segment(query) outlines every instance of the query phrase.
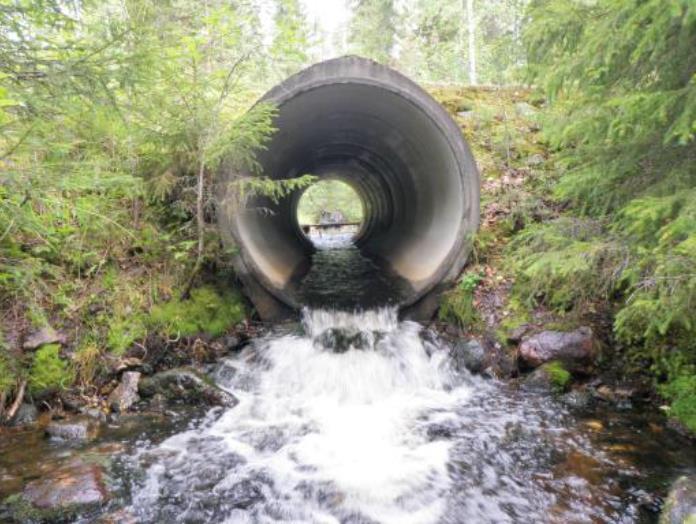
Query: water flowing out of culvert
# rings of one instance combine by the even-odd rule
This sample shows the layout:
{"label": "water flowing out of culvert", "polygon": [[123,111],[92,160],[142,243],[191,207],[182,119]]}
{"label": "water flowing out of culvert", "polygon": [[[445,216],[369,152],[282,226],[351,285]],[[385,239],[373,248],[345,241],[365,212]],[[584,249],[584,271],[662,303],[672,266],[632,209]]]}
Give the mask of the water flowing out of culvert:
{"label": "water flowing out of culvert", "polygon": [[[236,394],[240,405],[223,412],[214,410],[200,423],[131,459],[143,473],[134,483],[131,510],[139,522],[317,523],[394,524],[541,522],[633,522],[638,512],[635,498],[621,491],[619,482],[638,475],[629,465],[615,464],[581,434],[567,429],[568,415],[549,399],[529,393],[522,396],[500,384],[453,370],[447,348],[416,323],[398,321],[395,307],[356,313],[305,309],[302,329],[295,333],[278,333],[255,341],[238,354],[221,362],[212,375],[218,384]],[[580,468],[568,467],[568,457],[574,457]]]}

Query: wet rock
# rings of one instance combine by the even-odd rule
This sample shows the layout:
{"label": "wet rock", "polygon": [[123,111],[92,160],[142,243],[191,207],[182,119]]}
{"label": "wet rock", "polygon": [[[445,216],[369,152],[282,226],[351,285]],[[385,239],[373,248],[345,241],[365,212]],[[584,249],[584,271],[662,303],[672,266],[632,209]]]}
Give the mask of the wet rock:
{"label": "wet rock", "polygon": [[88,417],[92,418],[101,422],[106,422],[107,418],[106,414],[100,409],[96,407],[85,407],[80,410],[80,413]]}
{"label": "wet rock", "polygon": [[87,464],[79,461],[75,461],[28,483],[22,493],[22,498],[36,508],[43,510],[57,511],[62,510],[74,510],[104,503],[109,497],[103,478],[103,472],[100,466],[93,464]]}
{"label": "wet rock", "polygon": [[263,502],[264,498],[261,484],[252,480],[247,479],[235,484],[230,490],[225,493],[225,501],[231,508],[246,509],[259,502]]}
{"label": "wet rock", "polygon": [[209,379],[192,368],[183,367],[161,372],[149,377],[140,380],[138,390],[140,395],[145,398],[152,398],[159,395],[171,403],[181,403],[196,404],[201,403],[226,407],[234,407],[238,402],[234,396],[218,387]]}
{"label": "wet rock", "polygon": [[545,391],[558,393],[564,391],[567,387],[570,381],[570,373],[557,361],[553,361],[545,364],[537,368],[531,373],[524,378],[522,384],[525,389],[529,389],[537,391]]}
{"label": "wet rock", "polygon": [[480,342],[474,339],[466,341],[459,341],[454,344],[451,355],[453,365],[456,370],[461,372],[465,369],[473,373],[481,373],[487,366],[487,359],[486,350]]}
{"label": "wet rock", "polygon": [[237,366],[235,361],[224,359],[214,368],[212,372],[212,376],[214,377],[216,383],[219,383],[224,385],[229,384],[232,379],[237,375],[238,371]]}
{"label": "wet rock", "polygon": [[122,508],[102,516],[97,520],[97,524],[138,524],[138,519],[127,509]]}
{"label": "wet rock", "polygon": [[594,337],[591,329],[587,327],[582,327],[572,332],[546,331],[525,339],[520,345],[519,350],[520,359],[529,367],[537,367],[545,363],[555,360],[562,361],[568,369],[576,371],[584,371],[591,362],[594,356]]}
{"label": "wet rock", "polygon": [[373,338],[370,333],[356,330],[335,327],[326,330],[317,336],[314,341],[315,347],[337,353],[344,353],[351,349],[366,350],[371,348]]}
{"label": "wet rock", "polygon": [[222,338],[220,342],[225,351],[230,352],[240,349],[240,346],[242,342],[240,338],[236,336],[232,335],[227,335]]}
{"label": "wet rock", "polygon": [[578,410],[589,408],[593,403],[593,398],[590,392],[585,390],[573,390],[561,396],[560,399],[563,404],[569,408],[574,409],[580,409]]}
{"label": "wet rock", "polygon": [[671,488],[660,517],[660,524],[693,524],[696,520],[696,476],[683,476],[676,480]]}
{"label": "wet rock", "polygon": [[507,335],[507,341],[512,344],[518,344],[530,330],[532,327],[527,324],[523,324],[511,330]]}
{"label": "wet rock", "polygon": [[83,416],[68,419],[52,421],[46,427],[45,432],[50,438],[67,441],[82,441],[93,440],[98,435],[99,427],[95,420]]}
{"label": "wet rock", "polygon": [[138,391],[138,386],[141,376],[140,372],[131,371],[123,373],[120,384],[111,392],[108,398],[108,404],[113,411],[120,413],[126,411],[139,400]]}
{"label": "wet rock", "polygon": [[38,417],[39,413],[37,408],[32,404],[27,403],[23,403],[19,408],[11,422],[11,425],[16,427],[20,426],[29,425],[37,422]]}
{"label": "wet rock", "polygon": [[23,348],[30,351],[35,350],[44,345],[55,343],[64,344],[66,343],[66,339],[65,335],[55,330],[49,326],[42,328],[28,336],[23,345]]}

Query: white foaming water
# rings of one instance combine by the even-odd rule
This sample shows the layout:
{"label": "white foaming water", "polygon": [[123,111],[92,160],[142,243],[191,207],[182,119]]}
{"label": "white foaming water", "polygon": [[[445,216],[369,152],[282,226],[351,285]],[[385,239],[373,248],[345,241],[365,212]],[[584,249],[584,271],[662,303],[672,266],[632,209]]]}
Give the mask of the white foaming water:
{"label": "white foaming water", "polygon": [[[305,335],[265,339],[244,351],[239,357],[226,362],[228,372],[232,365],[235,375],[221,384],[239,397],[240,404],[209,425],[169,438],[155,452],[161,464],[150,468],[145,485],[134,504],[143,520],[163,518],[166,514],[152,514],[153,506],[162,506],[163,485],[171,478],[184,490],[197,490],[196,472],[223,455],[234,457],[234,465],[217,477],[212,488],[231,507],[214,509],[229,522],[375,522],[413,524],[436,522],[442,514],[450,481],[446,467],[452,443],[428,438],[426,426],[454,417],[452,408],[469,395],[469,387],[454,380],[443,351],[428,351],[419,335],[421,328],[417,323],[399,323],[394,308],[353,314],[317,310],[304,312]],[[202,497],[193,497],[184,506],[204,520],[215,521],[215,514],[206,513]]]}
{"label": "white foaming water", "polygon": [[[413,322],[398,322],[395,309],[384,309],[351,314],[321,310],[305,311],[303,335],[276,334],[255,341],[235,357],[222,361],[211,376],[241,400],[238,406],[228,410],[213,409],[190,429],[138,454],[131,461],[134,480],[131,485],[132,503],[128,510],[139,523],[181,522],[186,523],[455,524],[487,524],[543,522],[637,522],[637,499],[616,495],[616,477],[588,476],[573,467],[578,457],[590,457],[594,464],[612,472],[618,468],[576,431],[569,431],[569,421],[560,406],[547,396],[470,376],[466,371],[455,372],[449,348]],[[619,476],[636,474],[623,466]]]}

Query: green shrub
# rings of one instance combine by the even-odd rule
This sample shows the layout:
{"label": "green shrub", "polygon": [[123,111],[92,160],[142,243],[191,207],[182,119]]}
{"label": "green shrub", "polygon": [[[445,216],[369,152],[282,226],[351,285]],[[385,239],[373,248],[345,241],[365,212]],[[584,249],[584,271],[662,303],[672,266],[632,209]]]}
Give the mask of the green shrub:
{"label": "green shrub", "polygon": [[41,347],[35,353],[29,374],[29,388],[32,393],[40,393],[44,391],[63,389],[71,385],[74,375],[68,364],[60,356],[60,345],[56,344],[49,344]]}
{"label": "green shrub", "polygon": [[621,280],[628,258],[627,248],[619,242],[606,236],[600,224],[594,221],[581,219],[561,218],[551,222],[529,227],[514,238],[507,249],[517,278],[512,292],[529,306],[543,304],[559,312],[568,310],[593,300],[606,299]]}
{"label": "green shrub", "polygon": [[151,314],[151,322],[162,332],[186,336],[203,333],[213,336],[218,336],[222,334],[231,326],[243,320],[245,316],[244,306],[240,295],[235,292],[226,291],[220,294],[211,286],[206,286],[192,290],[190,299],[186,300],[174,299],[167,303],[153,307]]}
{"label": "green shrub", "polygon": [[696,433],[696,374],[693,373],[680,376],[664,385],[661,389],[662,394],[671,401],[669,413],[683,423],[687,428]]}

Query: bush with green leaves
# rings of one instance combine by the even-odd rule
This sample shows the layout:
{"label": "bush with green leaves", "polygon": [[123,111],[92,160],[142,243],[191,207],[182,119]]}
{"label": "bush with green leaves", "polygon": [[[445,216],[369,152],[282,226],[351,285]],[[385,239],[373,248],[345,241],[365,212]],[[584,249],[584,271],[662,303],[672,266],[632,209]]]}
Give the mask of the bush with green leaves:
{"label": "bush with green leaves", "polygon": [[[614,300],[617,312],[614,327],[617,339],[638,360],[648,360],[661,392],[672,401],[672,413],[688,423],[693,418],[693,393],[685,393],[693,384],[696,354],[696,176],[696,3],[690,0],[599,0],[591,3],[572,0],[534,0],[528,13],[530,21],[526,34],[532,79],[544,87],[552,105],[545,123],[545,134],[566,169],[556,188],[556,198],[571,205],[571,212],[602,224],[605,232],[591,239],[564,238],[553,232],[554,224],[527,232],[518,244],[522,249],[516,257],[521,276],[517,289],[524,296],[542,296],[549,306],[562,309],[576,305],[583,298],[603,296]],[[541,234],[546,241],[535,241]]]}

